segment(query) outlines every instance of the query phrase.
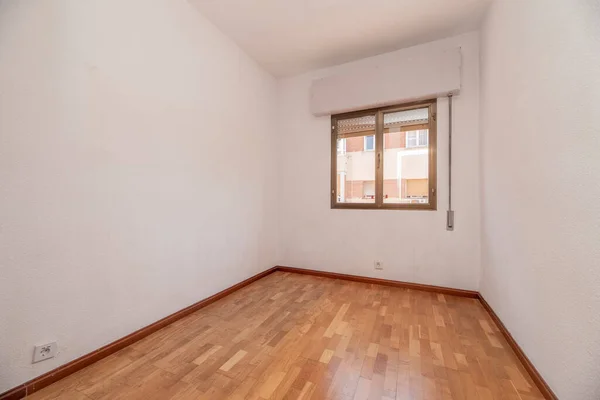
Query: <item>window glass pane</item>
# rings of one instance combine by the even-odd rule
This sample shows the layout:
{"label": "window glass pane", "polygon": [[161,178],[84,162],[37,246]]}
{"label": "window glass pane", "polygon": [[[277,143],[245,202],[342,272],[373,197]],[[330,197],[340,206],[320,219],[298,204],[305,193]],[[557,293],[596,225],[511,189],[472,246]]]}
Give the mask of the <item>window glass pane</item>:
{"label": "window glass pane", "polygon": [[341,136],[357,132],[361,132],[370,131],[374,133],[375,129],[375,115],[369,115],[360,117],[338,120],[337,123],[337,130],[338,136]]}
{"label": "window glass pane", "polygon": [[[375,203],[375,152],[370,150],[375,150],[375,114],[363,117],[347,119],[337,121],[337,141],[336,180],[336,199],[338,203]],[[339,151],[343,147],[345,151]]]}
{"label": "window glass pane", "polygon": [[387,113],[384,114],[383,159],[383,203],[394,204],[429,203],[429,177],[428,123],[428,108],[423,109]]}
{"label": "window glass pane", "polygon": [[346,139],[341,139],[337,141],[337,154],[345,154],[346,150]]}
{"label": "window glass pane", "polygon": [[370,151],[374,150],[375,146],[374,145],[375,141],[375,137],[373,136],[366,136],[365,139],[365,151]]}
{"label": "window glass pane", "polygon": [[384,128],[394,128],[412,125],[428,124],[428,108],[420,108],[418,109],[407,110],[385,113],[384,116]]}

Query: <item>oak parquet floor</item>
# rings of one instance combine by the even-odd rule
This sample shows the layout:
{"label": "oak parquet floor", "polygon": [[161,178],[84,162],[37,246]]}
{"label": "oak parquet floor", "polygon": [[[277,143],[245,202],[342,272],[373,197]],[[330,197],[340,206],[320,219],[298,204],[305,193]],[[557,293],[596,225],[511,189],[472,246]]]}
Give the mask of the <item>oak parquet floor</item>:
{"label": "oak parquet floor", "polygon": [[247,400],[287,399],[337,400],[474,399],[531,400],[543,398],[487,313],[477,300],[419,291],[318,277],[277,271],[120,351],[28,397],[33,400],[61,399],[96,400],[143,399],[211,400],[220,399]]}

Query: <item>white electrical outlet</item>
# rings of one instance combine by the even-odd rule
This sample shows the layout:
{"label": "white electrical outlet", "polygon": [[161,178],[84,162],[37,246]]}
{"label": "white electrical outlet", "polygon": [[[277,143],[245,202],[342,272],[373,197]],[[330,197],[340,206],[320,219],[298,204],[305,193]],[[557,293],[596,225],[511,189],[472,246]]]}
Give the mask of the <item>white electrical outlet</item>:
{"label": "white electrical outlet", "polygon": [[57,344],[58,343],[54,342],[49,343],[37,346],[34,347],[33,363],[35,363],[51,358],[55,357],[57,352]]}
{"label": "white electrical outlet", "polygon": [[383,270],[383,263],[379,261],[375,261],[374,264],[374,268],[377,270]]}

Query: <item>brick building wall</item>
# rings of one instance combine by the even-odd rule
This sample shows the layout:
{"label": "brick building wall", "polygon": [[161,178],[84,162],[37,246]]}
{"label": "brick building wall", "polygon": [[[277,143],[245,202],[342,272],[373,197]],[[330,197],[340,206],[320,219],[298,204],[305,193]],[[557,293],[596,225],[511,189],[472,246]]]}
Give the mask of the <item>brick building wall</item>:
{"label": "brick building wall", "polygon": [[384,133],[384,143],[385,149],[400,148],[405,148],[406,140],[406,132],[392,132],[390,133]]}
{"label": "brick building wall", "polygon": [[355,152],[364,151],[364,137],[352,137],[346,139],[346,151],[347,153],[351,152]]}
{"label": "brick building wall", "polygon": [[[384,141],[385,149],[401,148],[405,148],[406,140],[406,132],[393,132],[391,133],[384,133]],[[359,137],[352,137],[346,139],[346,153],[364,151],[364,135]]]}
{"label": "brick building wall", "polygon": [[389,180],[384,180],[383,189],[384,198],[389,197],[400,197],[400,192],[399,190],[400,188],[398,184],[398,180],[396,179],[387,179]]}
{"label": "brick building wall", "polygon": [[364,193],[363,192],[364,190],[363,185],[363,181],[346,181],[345,194],[346,198],[362,198]]}

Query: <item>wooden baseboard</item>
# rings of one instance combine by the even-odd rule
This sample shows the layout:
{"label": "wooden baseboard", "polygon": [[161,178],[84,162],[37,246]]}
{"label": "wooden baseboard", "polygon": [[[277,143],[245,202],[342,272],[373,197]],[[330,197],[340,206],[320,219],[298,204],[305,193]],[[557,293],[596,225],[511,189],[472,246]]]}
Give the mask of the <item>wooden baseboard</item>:
{"label": "wooden baseboard", "polygon": [[17,400],[25,397],[118,351],[169,325],[178,320],[278,270],[285,272],[295,273],[374,284],[425,291],[478,299],[502,332],[513,351],[546,399],[551,400],[559,400],[506,328],[500,319],[479,292],[467,290],[375,278],[282,266],[276,266],[260,273],[218,293],[164,318],[103,347],[29,381],[0,395],[0,400]]}
{"label": "wooden baseboard", "polygon": [[26,397],[26,387],[23,385],[21,385],[4,393],[0,394],[0,399],[3,400],[17,400]]}
{"label": "wooden baseboard", "polygon": [[282,266],[277,266],[277,269],[281,271],[312,275],[336,279],[348,280],[358,282],[383,285],[416,290],[440,293],[450,295],[472,298],[478,298],[480,294],[476,291],[474,291],[459,289],[437,286],[383,279],[337,273],[322,271]]}
{"label": "wooden baseboard", "polygon": [[557,397],[529,359],[498,316],[480,293],[479,294],[479,300],[500,330],[513,351],[528,373],[544,397],[549,400],[558,400]]}
{"label": "wooden baseboard", "polygon": [[0,394],[0,400],[14,400],[21,399],[88,366],[134,343],[186,316],[252,283],[253,282],[266,276],[277,270],[276,266],[249,278],[239,283],[185,308],[111,343],[81,357],[46,373],[4,393]]}

